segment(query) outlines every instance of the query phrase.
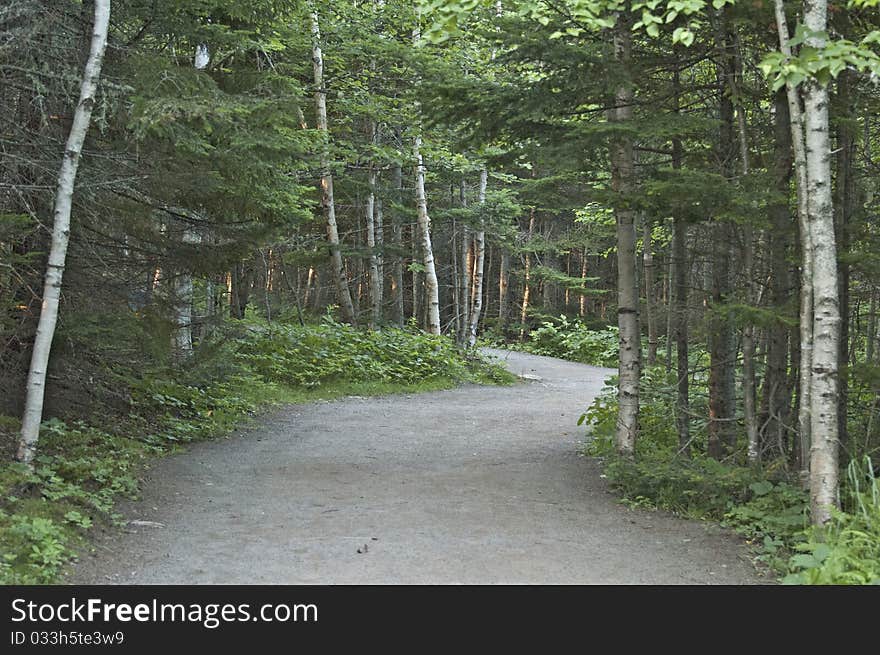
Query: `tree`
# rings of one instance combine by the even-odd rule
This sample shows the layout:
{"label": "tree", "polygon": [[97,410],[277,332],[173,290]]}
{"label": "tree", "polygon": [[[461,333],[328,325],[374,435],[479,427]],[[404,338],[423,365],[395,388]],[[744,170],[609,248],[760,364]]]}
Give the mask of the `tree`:
{"label": "tree", "polygon": [[82,149],[88,131],[95,102],[107,43],[110,14],[110,0],[95,0],[91,44],[81,81],[79,99],[75,109],[58,177],[52,231],[52,240],[46,271],[42,307],[27,380],[27,394],[17,458],[31,467],[35,454],[42,420],[47,371],[58,315],[62,281],[68,249],[72,202]]}
{"label": "tree", "polygon": [[330,167],[329,134],[327,120],[326,91],[324,77],[324,64],[320,41],[321,39],[319,17],[316,9],[311,16],[311,27],[313,42],[312,51],[315,91],[315,102],[318,130],[324,134],[326,142],[322,151],[321,166],[321,177],[322,205],[326,224],[327,238],[330,250],[330,256],[339,304],[344,322],[354,323],[356,318],[348,283],[343,266],[338,229],[336,219],[336,210],[333,185],[333,175]]}

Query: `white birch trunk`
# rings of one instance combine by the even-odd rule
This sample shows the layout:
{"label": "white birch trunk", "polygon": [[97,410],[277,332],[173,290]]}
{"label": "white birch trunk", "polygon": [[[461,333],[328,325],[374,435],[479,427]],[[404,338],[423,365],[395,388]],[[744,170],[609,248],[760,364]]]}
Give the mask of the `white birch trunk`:
{"label": "white birch trunk", "polygon": [[[839,505],[838,492],[838,357],[840,325],[837,262],[831,182],[831,147],[829,129],[829,94],[827,88],[811,78],[804,85],[804,106],[808,209],[812,247],[813,325],[813,347],[810,404],[811,410],[810,489],[812,522],[820,527],[831,519],[832,508]],[[806,0],[804,4],[804,24],[812,33],[825,32],[827,25],[827,0]],[[823,38],[809,37],[805,44],[821,50],[826,44]]]}
{"label": "white birch trunk", "polygon": [[[413,154],[415,162],[417,221],[423,257],[427,318],[427,331],[432,334],[440,335],[439,294],[439,286],[435,267],[433,250],[431,241],[430,220],[428,212],[425,185],[426,170],[421,152],[422,136],[420,132],[413,139]],[[418,23],[413,31],[413,41],[416,45],[420,38],[420,30]],[[421,112],[421,103],[417,102],[417,114]],[[416,21],[421,20],[418,15]]]}
{"label": "white birch trunk", "polygon": [[[474,268],[474,300],[471,311],[469,329],[468,346],[473,347],[476,343],[477,332],[482,306],[485,252],[485,227],[481,218],[480,227],[476,234],[475,239],[476,252]],[[481,207],[485,204],[485,198],[488,178],[487,169],[482,169],[480,173],[480,182],[478,200]]]}
{"label": "white birch trunk", "polygon": [[32,467],[38,439],[44,401],[46,377],[52,343],[58,316],[61,287],[69,240],[72,203],[76,177],[83,144],[88,130],[107,42],[110,11],[110,0],[94,0],[94,22],[89,55],[84,69],[79,100],[76,107],[59,173],[55,201],[53,229],[45,279],[42,305],[27,379],[25,407],[17,456],[18,460]]}
{"label": "white birch trunk", "polygon": [[369,188],[366,203],[365,216],[366,220],[367,242],[369,253],[370,305],[371,310],[370,329],[377,329],[381,321],[381,309],[382,305],[381,294],[382,281],[379,273],[378,260],[376,252],[375,195],[377,176],[376,170],[371,167],[369,173]]}
{"label": "white birch trunk", "polygon": [[[616,436],[616,450],[623,456],[633,457],[638,429],[640,379],[640,336],[638,306],[639,297],[636,274],[636,239],[634,213],[633,209],[618,206],[615,210],[617,229],[618,289],[618,320],[620,340],[618,401],[619,406]],[[611,146],[612,188],[620,198],[626,199],[634,189],[634,156],[632,138],[626,134],[614,138]],[[630,61],[632,39],[630,21],[626,14],[620,13],[614,36],[615,57],[618,64],[627,67]],[[615,94],[616,108],[611,111],[610,119],[615,122],[624,123],[632,119],[633,91],[629,80],[624,80],[618,87]]]}
{"label": "white birch trunk", "polygon": [[329,134],[327,118],[326,95],[323,73],[323,57],[320,45],[320,30],[318,11],[313,11],[311,15],[312,49],[317,129],[323,133],[324,139],[320,162],[321,174],[322,203],[332,266],[340,309],[343,320],[353,324],[355,320],[355,312],[343,264],[335,212],[335,205],[332,173],[330,167]]}
{"label": "white birch trunk", "polygon": [[425,168],[421,151],[421,135],[414,137],[413,152],[416,163],[416,196],[418,224],[423,260],[425,289],[427,308],[427,331],[432,334],[440,335],[439,298],[439,289],[434,260],[430,229],[430,219],[428,213],[425,186]]}

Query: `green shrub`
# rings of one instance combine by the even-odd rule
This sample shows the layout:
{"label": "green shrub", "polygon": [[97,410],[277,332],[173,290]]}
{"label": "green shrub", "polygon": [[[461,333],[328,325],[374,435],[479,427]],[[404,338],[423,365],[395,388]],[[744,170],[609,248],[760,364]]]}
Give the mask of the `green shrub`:
{"label": "green shrub", "polygon": [[845,483],[843,489],[844,511],[834,511],[832,521],[822,530],[811,529],[808,541],[797,545],[796,550],[801,551],[789,560],[790,574],[782,581],[791,584],[880,584],[880,484],[875,476],[871,459],[866,457],[860,460],[854,460],[848,465]]}
{"label": "green shrub", "polygon": [[531,331],[526,347],[531,352],[599,366],[616,366],[618,361],[619,343],[619,329],[615,326],[608,326],[603,330],[593,330],[584,325],[580,319],[570,320],[563,315],[558,318],[542,322],[540,327]]}

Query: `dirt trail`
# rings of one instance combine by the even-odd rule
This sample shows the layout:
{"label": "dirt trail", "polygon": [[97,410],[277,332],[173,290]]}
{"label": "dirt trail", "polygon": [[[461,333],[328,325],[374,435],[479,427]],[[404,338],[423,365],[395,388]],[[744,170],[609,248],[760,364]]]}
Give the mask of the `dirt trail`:
{"label": "dirt trail", "polygon": [[160,461],[149,473],[142,500],[123,509],[130,522],[124,533],[106,533],[94,554],[82,556],[69,581],[80,583],[302,584],[319,583],[486,583],[735,584],[760,582],[737,539],[717,528],[660,513],[627,510],[607,491],[597,462],[577,455],[583,432],[575,420],[602,386],[609,370],[518,353],[493,351],[515,373],[541,377],[512,387],[468,386],[438,393],[338,400],[285,407],[245,434],[192,447],[189,452]]}

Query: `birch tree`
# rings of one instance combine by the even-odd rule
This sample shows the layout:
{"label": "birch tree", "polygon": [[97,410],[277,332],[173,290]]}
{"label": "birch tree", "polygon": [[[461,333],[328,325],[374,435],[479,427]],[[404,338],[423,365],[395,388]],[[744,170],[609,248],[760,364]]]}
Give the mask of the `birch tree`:
{"label": "birch tree", "polygon": [[[415,164],[415,190],[417,209],[417,225],[424,269],[424,278],[427,309],[427,331],[432,334],[440,335],[439,288],[435,265],[431,234],[430,218],[428,213],[425,180],[426,171],[421,150],[422,142],[420,127],[413,139],[412,151]],[[418,44],[420,37],[420,29],[417,25],[413,32],[413,43]],[[417,121],[421,110],[421,103],[417,100],[416,107]],[[416,21],[420,20],[417,14]]]}
{"label": "birch tree", "polygon": [[320,43],[321,39],[319,17],[317,10],[313,10],[311,14],[312,52],[315,92],[315,97],[317,128],[325,136],[320,158],[322,202],[332,269],[341,313],[343,320],[353,324],[356,320],[355,312],[343,264],[337,223],[333,183],[333,176],[330,165],[330,140],[328,126],[323,56]]}
{"label": "birch tree", "polygon": [[[482,309],[485,250],[485,228],[484,219],[481,218],[480,225],[475,235],[474,284],[474,297],[469,322],[469,333],[468,344],[471,348],[476,344],[477,330]],[[485,168],[480,170],[480,179],[478,200],[481,210],[485,207],[488,173]]]}
{"label": "birch tree", "polygon": [[382,279],[380,275],[377,251],[376,204],[377,171],[372,164],[368,174],[368,190],[365,205],[365,210],[367,241],[369,252],[370,307],[370,328],[375,329],[381,324],[382,304]]}
{"label": "birch tree", "polygon": [[[617,229],[618,293],[618,321],[620,340],[618,401],[619,405],[616,435],[616,451],[625,456],[633,456],[638,429],[641,346],[638,307],[639,297],[636,272],[636,251],[635,212],[628,204],[630,195],[634,190],[634,156],[632,136],[622,131],[613,138],[610,149],[612,188],[617,197],[615,211]],[[614,108],[609,111],[609,121],[622,126],[632,119],[634,95],[632,85],[627,77],[631,60],[632,37],[630,16],[626,13],[619,13],[613,36],[614,60],[621,68],[622,80],[615,91]]]}
{"label": "birch tree", "polygon": [[[831,150],[829,127],[829,94],[827,86],[813,76],[804,83],[804,125],[807,178],[807,204],[812,251],[811,255],[813,300],[813,349],[810,402],[811,445],[810,454],[810,480],[811,514],[814,525],[823,525],[830,519],[832,507],[838,506],[838,357],[840,322],[837,271],[837,258],[832,197]],[[827,0],[806,0],[804,4],[804,25],[810,31],[805,44],[820,50],[826,46]]]}
{"label": "birch tree", "polygon": [[17,458],[29,466],[33,466],[42,418],[48,364],[58,316],[61,288],[69,240],[72,204],[75,185],[83,144],[89,128],[107,42],[110,13],[110,0],[95,0],[93,27],[90,49],[81,83],[79,99],[75,110],[58,177],[54,207],[51,243],[45,278],[41,310],[27,379],[26,398]]}

